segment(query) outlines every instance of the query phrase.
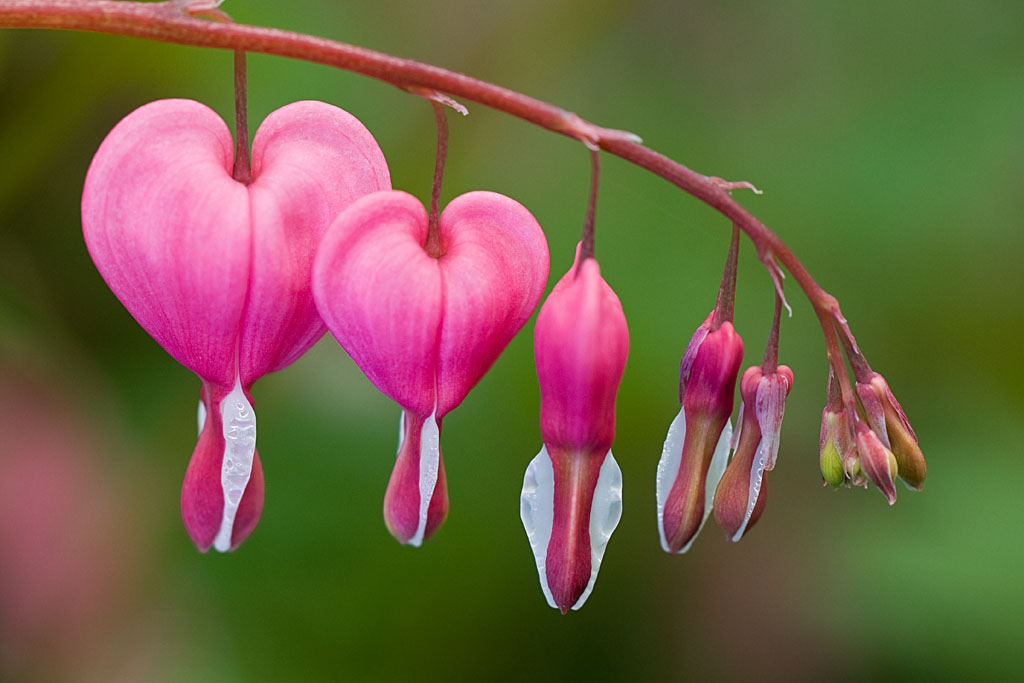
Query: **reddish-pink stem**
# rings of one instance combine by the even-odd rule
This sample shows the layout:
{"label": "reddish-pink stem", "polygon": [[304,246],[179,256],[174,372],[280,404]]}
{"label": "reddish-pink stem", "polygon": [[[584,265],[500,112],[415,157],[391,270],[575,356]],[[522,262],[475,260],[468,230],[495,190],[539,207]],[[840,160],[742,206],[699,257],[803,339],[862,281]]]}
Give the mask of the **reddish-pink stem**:
{"label": "reddish-pink stem", "polygon": [[447,117],[444,105],[431,100],[431,105],[435,116],[437,131],[437,139],[435,163],[430,202],[427,239],[425,247],[428,254],[436,258],[441,255],[441,249],[438,224],[439,220],[441,188],[448,149],[448,128]]}
{"label": "reddish-pink stem", "polygon": [[578,271],[584,260],[594,257],[595,241],[595,230],[596,208],[599,187],[600,169],[600,152],[596,148],[590,150],[591,164],[591,182],[584,224],[582,232]]}
{"label": "reddish-pink stem", "polygon": [[726,263],[724,268],[710,329],[715,331],[725,322],[732,322],[734,315],[735,296],[739,241],[739,227],[734,224]]}
{"label": "reddish-pink stem", "polygon": [[[827,343],[835,337],[832,322],[838,314],[838,304],[818,284],[779,238],[731,198],[724,185],[642,145],[635,136],[625,132],[602,128],[560,108],[509,89],[431,65],[317,37],[277,29],[203,20],[188,15],[189,3],[176,0],[153,3],[112,0],[3,0],[0,4],[0,27],[77,30],[126,35],[166,42],[277,55],[329,65],[370,76],[406,89],[426,88],[482,104],[581,141],[632,162],[665,179],[722,213],[752,240],[762,261],[773,257],[789,271],[810,300],[823,326]],[[202,3],[192,2],[193,13]],[[837,366],[830,347],[830,361]]]}
{"label": "reddish-pink stem", "polygon": [[247,184],[252,181],[248,134],[247,109],[246,55],[243,50],[235,50],[234,55],[234,78],[236,125],[236,146],[233,171],[233,176],[237,181]]}

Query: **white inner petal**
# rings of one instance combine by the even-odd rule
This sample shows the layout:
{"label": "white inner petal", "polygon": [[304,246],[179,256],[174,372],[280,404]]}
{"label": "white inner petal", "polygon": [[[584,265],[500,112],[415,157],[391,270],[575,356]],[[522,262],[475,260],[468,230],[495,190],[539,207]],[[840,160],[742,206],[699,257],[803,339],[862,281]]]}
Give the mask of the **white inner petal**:
{"label": "white inner petal", "polygon": [[594,494],[591,511],[589,531],[591,547],[591,577],[585,590],[571,609],[578,610],[585,602],[593,590],[606,547],[611,536],[620,521],[622,512],[622,472],[609,449],[601,467]]}
{"label": "white inner petal", "polygon": [[662,547],[666,552],[670,552],[664,529],[664,507],[672,487],[678,475],[681,464],[681,458],[686,429],[684,410],[682,407],[670,426],[663,447],[662,454],[658,464],[656,478],[656,495],[658,531]]}
{"label": "white inner petal", "polygon": [[205,405],[202,399],[199,400],[197,412],[197,434],[201,435],[203,429],[206,421],[207,413]]}
{"label": "white inner petal", "polygon": [[558,609],[554,600],[547,581],[546,570],[546,558],[553,525],[553,466],[545,446],[530,463],[525,473],[521,497],[521,519],[534,555],[542,590],[549,606]]}
{"label": "white inner petal", "polygon": [[216,550],[223,552],[230,550],[235,515],[251,474],[255,451],[256,435],[256,423],[253,408],[245,396],[239,381],[237,377],[234,388],[221,403],[222,424],[225,447],[222,462],[221,480],[224,500],[222,521],[213,545]]}
{"label": "white inner petal", "polygon": [[[440,455],[439,448],[439,429],[434,412],[426,419],[421,429],[419,467],[419,488],[420,504],[417,530],[414,536],[409,540],[408,544],[417,547],[421,546],[425,536],[429,508],[436,485],[438,477]],[[401,425],[404,429],[404,415]]]}

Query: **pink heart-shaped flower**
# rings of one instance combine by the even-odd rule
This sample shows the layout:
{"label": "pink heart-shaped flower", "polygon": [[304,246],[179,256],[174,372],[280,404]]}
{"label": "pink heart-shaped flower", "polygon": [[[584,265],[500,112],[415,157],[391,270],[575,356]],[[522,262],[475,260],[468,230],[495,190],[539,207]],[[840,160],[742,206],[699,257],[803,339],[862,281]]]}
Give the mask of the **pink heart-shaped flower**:
{"label": "pink heart-shaped flower", "polygon": [[367,376],[381,391],[404,407],[402,440],[385,501],[385,518],[393,534],[404,543],[419,545],[441,522],[447,510],[446,487],[438,442],[441,419],[461,402],[531,315],[544,289],[548,272],[548,254],[543,232],[531,214],[513,199],[491,192],[472,192],[454,199],[441,214],[438,227],[441,255],[434,257],[426,251],[428,220],[422,203],[404,192],[390,191],[371,194],[354,203],[335,222],[321,244],[313,270],[313,293],[321,315],[331,332]]}
{"label": "pink heart-shaped flower", "polygon": [[263,122],[253,139],[252,180],[247,186],[232,178],[233,148],[231,135],[223,121],[209,108],[190,100],[162,100],[143,106],[126,117],[109,133],[92,161],[81,200],[85,244],[105,281],[139,324],[177,360],[203,380],[199,438],[182,490],[182,512],[187,530],[200,550],[235,548],[254,527],[262,507],[262,474],[255,448],[255,424],[249,391],[255,379],[291,364],[326,332],[312,300],[309,282],[314,250],[330,223],[345,207],[364,194],[391,187],[386,162],[371,134],[350,114],[321,102],[296,102],[274,112]]}

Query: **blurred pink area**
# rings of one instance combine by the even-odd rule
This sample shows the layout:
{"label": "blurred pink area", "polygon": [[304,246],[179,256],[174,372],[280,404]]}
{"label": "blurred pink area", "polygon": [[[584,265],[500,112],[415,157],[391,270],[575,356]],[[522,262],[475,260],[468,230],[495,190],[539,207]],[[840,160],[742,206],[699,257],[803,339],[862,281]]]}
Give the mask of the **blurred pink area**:
{"label": "blurred pink area", "polygon": [[119,495],[126,482],[111,474],[112,464],[98,437],[85,426],[80,407],[69,404],[58,383],[34,377],[5,363],[0,366],[0,576],[0,678],[66,679],[89,667],[113,631],[124,628],[132,593],[137,587],[141,561],[135,518],[128,498]]}

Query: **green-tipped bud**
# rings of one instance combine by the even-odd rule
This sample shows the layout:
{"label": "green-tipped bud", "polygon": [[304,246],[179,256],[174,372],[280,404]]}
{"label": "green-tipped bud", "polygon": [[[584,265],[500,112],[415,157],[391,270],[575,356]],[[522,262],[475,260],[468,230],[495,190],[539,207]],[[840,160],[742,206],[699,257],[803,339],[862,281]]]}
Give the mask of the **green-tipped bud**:
{"label": "green-tipped bud", "polygon": [[843,465],[844,458],[851,450],[851,437],[845,412],[841,409],[836,412],[827,407],[823,410],[820,440],[820,452],[819,463],[824,483],[836,488],[842,485],[846,478]]}
{"label": "green-tipped bud", "polygon": [[842,461],[839,453],[832,440],[830,439],[820,454],[820,467],[824,483],[836,488],[841,486],[845,478],[842,466]]}

